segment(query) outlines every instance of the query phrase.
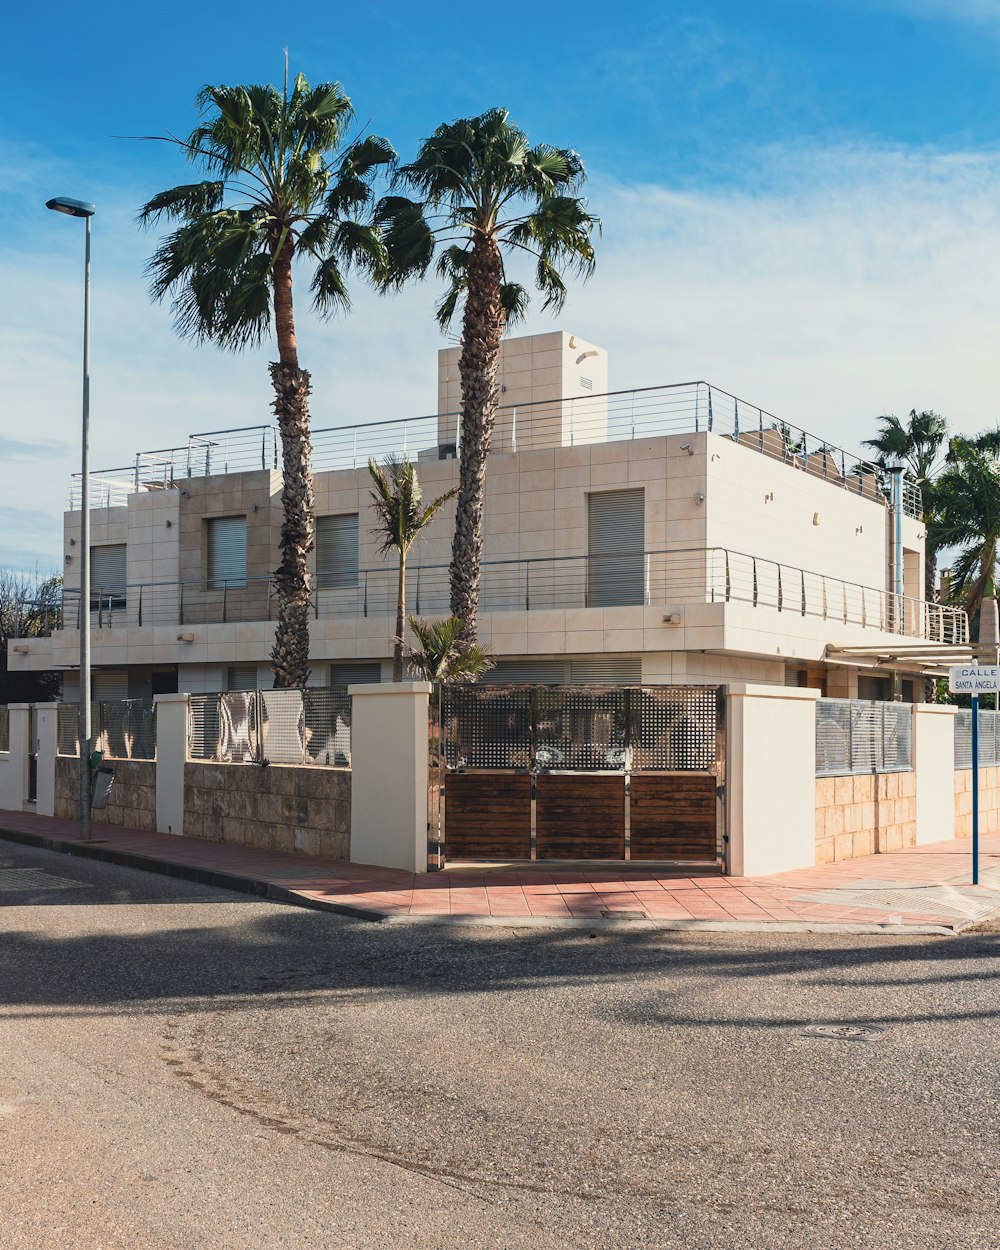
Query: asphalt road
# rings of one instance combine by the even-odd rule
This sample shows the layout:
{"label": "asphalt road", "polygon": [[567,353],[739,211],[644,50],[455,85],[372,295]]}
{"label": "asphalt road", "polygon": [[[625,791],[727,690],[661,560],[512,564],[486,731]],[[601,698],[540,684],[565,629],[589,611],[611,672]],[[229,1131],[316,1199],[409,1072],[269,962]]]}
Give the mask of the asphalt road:
{"label": "asphalt road", "polygon": [[[622,932],[592,937],[581,931],[375,926],[0,842],[0,1245],[5,1250],[317,1250],[321,1248],[667,1250],[995,1250],[1000,1240],[998,1105],[1000,1094],[1000,933],[954,939]],[[874,1043],[820,1040],[801,1033],[807,1023],[838,1021],[886,1024],[890,1031]]]}

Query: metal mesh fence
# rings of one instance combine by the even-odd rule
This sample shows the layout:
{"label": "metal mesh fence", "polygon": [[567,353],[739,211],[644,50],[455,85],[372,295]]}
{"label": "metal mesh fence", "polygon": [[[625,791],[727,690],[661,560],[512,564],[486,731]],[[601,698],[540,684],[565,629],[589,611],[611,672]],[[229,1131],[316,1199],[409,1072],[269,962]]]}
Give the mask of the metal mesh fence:
{"label": "metal mesh fence", "polygon": [[447,766],[454,769],[511,769],[559,771],[709,771],[716,765],[719,696],[717,687],[661,687],[631,688],[536,686],[489,687],[443,686],[441,694],[443,749]]}
{"label": "metal mesh fence", "polygon": [[99,714],[97,720],[99,739],[97,745],[109,759],[152,760],[156,758],[156,710],[153,701],[130,699],[114,701],[102,701],[99,705]]}
{"label": "metal mesh fence", "polygon": [[62,702],[57,705],[57,751],[58,755],[79,757],[79,704]]}
{"label": "metal mesh fence", "polygon": [[[1000,712],[979,710],[979,767],[993,767],[1000,766]],[[959,709],[956,714],[954,723],[955,763],[955,770],[972,769],[972,709]]]}
{"label": "metal mesh fence", "polygon": [[816,776],[821,777],[910,771],[912,767],[912,705],[858,700],[820,699],[816,706]]}
{"label": "metal mesh fence", "polygon": [[7,706],[0,706],[0,751],[9,751],[9,710]]}
{"label": "metal mesh fence", "polygon": [[[128,699],[100,702],[93,705],[92,720],[94,749],[113,759],[156,760],[156,716],[155,703],[148,700]],[[79,757],[79,704],[62,702],[57,705],[57,755]]]}
{"label": "metal mesh fence", "polygon": [[277,690],[234,692],[191,696],[189,702],[188,753],[190,759],[227,763],[311,764],[350,766],[351,757],[351,698],[345,691],[313,688],[302,690]]}

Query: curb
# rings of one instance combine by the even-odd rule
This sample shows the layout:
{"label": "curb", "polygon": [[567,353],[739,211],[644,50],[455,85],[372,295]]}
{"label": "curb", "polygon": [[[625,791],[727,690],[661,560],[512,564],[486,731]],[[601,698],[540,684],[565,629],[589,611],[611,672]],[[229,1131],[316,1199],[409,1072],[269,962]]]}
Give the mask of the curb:
{"label": "curb", "polygon": [[397,926],[525,928],[627,932],[650,931],[740,933],[800,933],[887,936],[931,936],[954,937],[984,922],[983,918],[949,925],[890,923],[782,921],[755,921],[645,918],[635,919],[484,915],[478,914],[420,915],[389,913],[362,906],[329,901],[264,879],[183,864],[91,843],[65,841],[27,832],[0,828],[0,839],[180,879],[312,910],[328,912],[372,923]]}
{"label": "curb", "polygon": [[68,855],[91,859],[193,882],[314,910],[332,911],[359,919],[378,923],[387,919],[385,913],[362,907],[311,898],[292,889],[261,879],[224,871],[201,868],[102,846],[99,842],[92,843],[70,842],[21,831],[0,829],[0,839]]}

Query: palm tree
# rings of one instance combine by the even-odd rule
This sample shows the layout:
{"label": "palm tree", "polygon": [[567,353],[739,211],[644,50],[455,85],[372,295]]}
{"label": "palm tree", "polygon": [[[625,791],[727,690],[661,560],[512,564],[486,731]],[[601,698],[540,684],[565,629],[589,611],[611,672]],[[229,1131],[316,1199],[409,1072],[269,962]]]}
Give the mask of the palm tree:
{"label": "palm tree", "polygon": [[973,439],[955,437],[951,440],[946,464],[935,483],[936,510],[935,539],[938,548],[953,547],[959,549],[951,570],[950,596],[964,608],[971,620],[980,611],[984,597],[996,597],[996,569],[1000,543],[1000,431],[989,431]]}
{"label": "palm tree", "polygon": [[408,619],[411,630],[419,646],[419,650],[406,647],[406,657],[410,665],[426,680],[446,682],[472,682],[496,664],[493,658],[481,645],[462,643],[462,623],[458,618],[450,617],[440,621],[425,621],[411,615]]}
{"label": "palm tree", "polygon": [[412,463],[391,456],[382,468],[373,460],[369,460],[369,470],[374,486],[371,496],[378,525],[374,532],[379,538],[379,554],[386,555],[392,551],[398,552],[398,587],[393,669],[393,682],[402,682],[404,637],[406,561],[409,551],[419,535],[456,491],[450,490],[425,507],[422,506],[422,488]]}
{"label": "palm tree", "polygon": [[927,601],[934,601],[937,577],[937,556],[941,545],[937,540],[938,529],[935,519],[935,477],[943,465],[942,451],[947,433],[947,420],[932,410],[917,411],[912,409],[905,423],[893,414],[886,414],[878,418],[881,428],[875,438],[863,441],[862,445],[876,452],[875,462],[882,470],[900,464],[905,465],[911,477],[921,489],[926,530],[924,572],[924,596]]}
{"label": "palm tree", "polygon": [[293,303],[293,263],[300,258],[311,263],[313,306],[322,317],[350,308],[345,275],[353,267],[380,281],[387,262],[378,229],[356,219],[372,198],[371,181],[378,168],[391,162],[395,155],[387,140],[370,136],[348,146],[345,134],[354,114],[351,102],[338,83],[322,83],[312,89],[301,74],[288,92],[287,73],[284,92],[268,85],[206,86],[198,97],[203,119],[185,141],[171,136],[148,136],[178,145],[191,163],[202,166],[210,179],[161,192],[142,207],[139,221],[148,225],[164,219],[176,225],[147,264],[154,301],[171,295],[176,331],[183,337],[213,341],[232,351],[260,343],[274,331],[279,359],[270,368],[283,455],[281,562],[276,572],[277,624],[272,659],[276,687],[304,686],[308,677],[310,590],[307,559],[314,543],[313,495],[309,412],[310,374],[299,366]]}
{"label": "palm tree", "polygon": [[438,322],[447,329],[463,299],[460,369],[461,382],[460,481],[450,574],[451,614],[463,622],[462,640],[476,641],[485,473],[499,397],[497,368],[504,329],[524,315],[529,297],[523,285],[507,279],[504,254],[523,253],[535,259],[534,284],[544,296],[543,308],[560,311],[567,295],[561,268],[588,276],[594,268],[593,232],[600,224],[576,193],[586,178],[582,162],[575,152],[542,144],[531,147],[522,131],[509,121],[506,109],[494,108],[478,116],[441,125],[422,144],[415,161],[397,170],[396,185],[416,192],[416,200],[396,195],[382,199],[375,215],[384,229],[390,260],[389,285],[400,285],[413,274],[423,276],[438,253],[437,273],[447,284],[437,308]]}

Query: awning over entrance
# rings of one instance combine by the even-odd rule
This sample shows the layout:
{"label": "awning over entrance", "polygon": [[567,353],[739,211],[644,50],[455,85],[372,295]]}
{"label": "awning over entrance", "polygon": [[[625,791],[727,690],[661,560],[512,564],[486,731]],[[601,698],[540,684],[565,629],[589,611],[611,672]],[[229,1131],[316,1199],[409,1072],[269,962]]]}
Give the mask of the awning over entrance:
{"label": "awning over entrance", "polygon": [[974,659],[986,663],[997,663],[1000,650],[995,646],[981,646],[977,644],[947,645],[931,643],[907,643],[902,642],[860,646],[840,646],[828,644],[823,657],[831,662],[846,662],[879,670],[921,674],[932,677],[946,676],[951,665],[970,664]]}

